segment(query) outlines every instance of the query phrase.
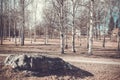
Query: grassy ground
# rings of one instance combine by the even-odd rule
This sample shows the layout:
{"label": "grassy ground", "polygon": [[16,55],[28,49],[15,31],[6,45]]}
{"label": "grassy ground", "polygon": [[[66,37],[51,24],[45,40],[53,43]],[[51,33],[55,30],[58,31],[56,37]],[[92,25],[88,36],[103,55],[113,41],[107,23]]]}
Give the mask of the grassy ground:
{"label": "grassy ground", "polygon": [[[18,41],[18,45],[16,46],[15,47],[14,42],[7,41],[9,40],[4,41],[4,45],[0,45],[0,62],[3,63],[5,58],[5,57],[2,56],[6,56],[9,54],[21,54],[25,53],[34,54],[38,54],[51,55],[63,58],[64,59],[70,59],[68,60],[66,60],[66,61],[82,70],[86,71],[92,74],[92,76],[85,76],[84,78],[78,77],[80,78],[71,78],[71,76],[66,75],[62,76],[54,75],[38,77],[23,77],[21,73],[10,73],[11,74],[13,79],[16,80],[62,80],[69,80],[67,79],[76,80],[120,80],[120,65],[114,64],[105,64],[93,63],[89,63],[89,60],[107,62],[120,62],[119,54],[120,52],[117,51],[117,43],[115,42],[111,42],[108,38],[106,42],[106,46],[104,49],[102,46],[102,40],[98,40],[93,42],[93,55],[89,56],[87,54],[87,50],[86,46],[87,46],[85,37],[84,37],[80,43],[77,39],[76,42],[76,53],[72,53],[71,48],[71,42],[72,41],[68,40],[68,49],[65,49],[65,54],[61,55],[60,52],[60,48],[59,39],[50,39],[47,45],[44,45],[44,39],[37,39],[37,41],[31,44],[29,39],[26,39],[25,44],[25,46],[20,46]],[[2,69],[2,66],[1,69],[1,79],[4,80],[9,80],[10,78],[5,79],[5,78],[2,77],[3,73],[6,73],[6,69]],[[76,61],[79,60],[88,60],[88,63],[80,62]],[[74,62],[69,61],[71,58],[72,61],[74,58]],[[12,72],[10,68],[8,71],[10,72],[10,71]],[[7,75],[5,75],[9,77],[11,76]],[[15,75],[21,75],[19,76],[15,77],[17,76]],[[80,45],[81,42],[81,47]]]}

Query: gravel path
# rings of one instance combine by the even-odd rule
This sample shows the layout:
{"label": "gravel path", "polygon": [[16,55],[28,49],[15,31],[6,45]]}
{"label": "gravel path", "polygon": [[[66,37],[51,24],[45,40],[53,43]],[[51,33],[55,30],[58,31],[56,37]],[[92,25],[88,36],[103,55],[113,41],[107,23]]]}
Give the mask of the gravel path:
{"label": "gravel path", "polygon": [[83,63],[88,63],[101,64],[107,64],[116,65],[120,65],[120,62],[119,62],[111,61],[113,62],[107,61],[103,61],[97,60],[99,61],[93,60],[88,59],[90,60],[82,60],[78,59],[80,60],[73,59],[69,59],[63,58],[63,60],[70,62],[76,62],[80,63],[78,62]]}

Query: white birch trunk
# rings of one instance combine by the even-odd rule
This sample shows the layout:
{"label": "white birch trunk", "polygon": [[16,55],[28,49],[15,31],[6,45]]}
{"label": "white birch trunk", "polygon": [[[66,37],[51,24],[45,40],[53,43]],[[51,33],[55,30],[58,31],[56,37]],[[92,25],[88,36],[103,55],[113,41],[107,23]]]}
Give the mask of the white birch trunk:
{"label": "white birch trunk", "polygon": [[64,28],[63,21],[64,23],[63,18],[63,5],[64,3],[63,0],[61,6],[62,4],[61,8],[60,19],[61,28],[60,32],[61,42],[61,54],[65,54],[64,53],[65,41],[64,43],[65,39]]}
{"label": "white birch trunk", "polygon": [[16,34],[16,22],[14,18],[14,37],[15,45],[17,45]]}
{"label": "white birch trunk", "polygon": [[76,52],[75,47],[75,30],[73,25],[72,30],[72,51],[75,53]]}
{"label": "white birch trunk", "polygon": [[75,4],[73,0],[72,4],[73,2],[73,20],[72,24],[73,22],[72,31],[72,51],[75,53],[76,52],[75,47]]}
{"label": "white birch trunk", "polygon": [[88,54],[91,55],[92,54],[92,50],[93,38],[93,0],[89,3],[91,4],[90,17],[90,23],[89,36],[89,45],[87,46],[89,46],[88,50]]}
{"label": "white birch trunk", "polygon": [[[17,45],[16,34],[16,16],[14,16],[14,37],[15,45]],[[14,11],[15,9],[15,0],[14,1]],[[15,10],[14,13],[15,15]]]}
{"label": "white birch trunk", "polygon": [[36,21],[37,9],[37,4],[36,2],[35,11],[35,22],[34,33],[34,42],[36,42]]}

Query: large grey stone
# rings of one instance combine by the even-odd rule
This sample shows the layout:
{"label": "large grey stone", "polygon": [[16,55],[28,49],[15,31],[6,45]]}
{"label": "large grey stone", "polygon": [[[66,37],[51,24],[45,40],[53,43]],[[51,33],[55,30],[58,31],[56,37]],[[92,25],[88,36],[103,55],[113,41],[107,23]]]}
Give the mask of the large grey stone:
{"label": "large grey stone", "polygon": [[22,55],[11,55],[7,57],[4,63],[6,65],[8,65],[15,69],[25,70],[34,71],[40,71],[44,72],[49,71],[64,70],[72,69],[71,65],[67,63],[60,58],[55,57],[51,57],[39,55],[30,55],[24,54]]}

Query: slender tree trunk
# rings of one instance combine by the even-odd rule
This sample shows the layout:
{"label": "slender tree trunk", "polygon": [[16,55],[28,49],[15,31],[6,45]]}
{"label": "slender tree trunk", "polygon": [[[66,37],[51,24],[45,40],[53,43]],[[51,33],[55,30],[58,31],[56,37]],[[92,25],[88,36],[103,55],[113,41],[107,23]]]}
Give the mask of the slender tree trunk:
{"label": "slender tree trunk", "polygon": [[17,43],[16,34],[16,19],[14,19],[14,38],[15,44],[17,47]]}
{"label": "slender tree trunk", "polygon": [[3,27],[4,25],[3,30],[3,40],[5,40],[6,36],[6,18],[5,20],[6,15],[3,19]]}
{"label": "slender tree trunk", "polygon": [[72,33],[72,51],[75,53],[76,52],[75,47],[75,21],[74,23],[75,19],[75,9],[74,0],[73,2],[73,20]]}
{"label": "slender tree trunk", "polygon": [[10,33],[11,29],[10,24],[10,18],[9,21],[9,33],[8,31],[9,35],[9,42],[11,37]]}
{"label": "slender tree trunk", "polygon": [[[92,37],[93,33],[92,35],[93,28],[91,24],[90,25],[89,37],[89,45],[87,46],[89,46],[88,50],[88,54],[91,55],[92,53],[92,45],[93,35]],[[92,24],[92,21],[91,22]]]}
{"label": "slender tree trunk", "polygon": [[[35,17],[35,26],[34,26],[34,42],[36,42],[36,17]],[[36,16],[36,15],[35,15]]]}
{"label": "slender tree trunk", "polygon": [[119,52],[120,50],[120,27],[118,30],[117,38],[118,50]]}
{"label": "slender tree trunk", "polygon": [[[48,42],[48,28],[46,24],[45,26],[45,33],[44,31],[45,35],[45,40],[44,44],[46,45]],[[46,8],[46,4],[47,0],[45,0],[45,10]]]}
{"label": "slender tree trunk", "polygon": [[10,36],[10,30],[11,32],[10,28],[11,30],[10,25],[10,13],[9,16],[9,24],[8,22],[9,31],[8,29],[9,40],[9,42],[11,37]]}
{"label": "slender tree trunk", "polygon": [[87,24],[87,50],[89,47],[89,30],[90,32],[89,28],[89,24]]}
{"label": "slender tree trunk", "polygon": [[36,21],[37,9],[37,4],[36,2],[35,11],[35,23],[34,34],[34,42],[36,42]]}
{"label": "slender tree trunk", "polygon": [[103,44],[104,49],[105,47],[105,31],[104,29],[104,33]]}
{"label": "slender tree trunk", "polygon": [[[106,39],[105,33],[106,29],[105,31],[106,21],[103,22],[105,22],[104,25],[104,35],[103,42],[103,46],[105,49],[105,44],[106,40],[105,37]],[[106,15],[105,13],[104,19],[106,20]]]}
{"label": "slender tree trunk", "polygon": [[68,49],[68,39],[67,32],[68,32],[66,28],[65,40],[66,38],[65,44],[66,42],[65,47],[65,49]]}
{"label": "slender tree trunk", "polygon": [[19,27],[19,42],[21,42],[21,27]]}
{"label": "slender tree trunk", "polygon": [[106,28],[106,17],[107,13],[105,8],[104,21],[105,19],[104,24],[104,34],[103,45],[104,49],[105,48],[106,38],[105,40],[106,37],[106,33],[105,35],[106,30],[105,26]]}
{"label": "slender tree trunk", "polygon": [[10,30],[11,32],[10,28],[11,29],[10,25],[11,27],[10,23],[11,19],[10,21],[10,0],[9,0],[8,7],[9,5],[8,9],[8,13],[9,11],[8,16],[8,20],[9,24],[8,22],[9,31],[8,29],[9,40],[9,42],[11,37],[10,36]]}
{"label": "slender tree trunk", "polygon": [[98,39],[98,31],[96,25],[95,26],[95,37],[97,41]]}
{"label": "slender tree trunk", "polygon": [[1,24],[0,29],[1,27],[0,32],[0,36],[1,40],[0,38],[1,42],[1,45],[3,45],[3,0],[1,0]]}
{"label": "slender tree trunk", "polygon": [[79,43],[81,47],[81,40],[82,42],[81,37],[81,30],[79,30]]}
{"label": "slender tree trunk", "polygon": [[34,42],[36,42],[36,26],[34,29]]}
{"label": "slender tree trunk", "polygon": [[63,7],[64,1],[62,0],[62,5],[61,3],[62,6],[61,7],[60,20],[61,28],[60,32],[61,44],[61,54],[64,54],[65,43],[65,39],[64,28],[64,24],[63,26],[64,21],[63,18],[64,20],[63,13]]}
{"label": "slender tree trunk", "polygon": [[[95,25],[95,39],[98,40],[98,27],[96,22]],[[97,18],[95,16],[95,21],[97,21]]]}
{"label": "slender tree trunk", "polygon": [[[94,23],[95,33],[95,40],[98,40],[98,23]],[[97,21],[97,20],[96,16],[94,20]]]}
{"label": "slender tree trunk", "polygon": [[73,26],[72,29],[72,50],[75,54],[76,51],[75,48],[75,30]]}
{"label": "slender tree trunk", "polygon": [[101,34],[100,23],[98,23],[99,33],[99,40],[101,40]]}
{"label": "slender tree trunk", "polygon": [[4,3],[3,8],[4,6],[3,11],[4,16],[3,19],[3,27],[4,25],[3,32],[3,39],[5,40],[7,36],[7,26],[6,28],[7,18],[6,20],[7,17],[4,13],[8,12],[6,11],[7,9],[7,4],[6,0],[4,0]]}
{"label": "slender tree trunk", "polygon": [[[15,45],[17,46],[16,33],[16,16],[14,16],[14,37]],[[14,11],[15,9],[15,0],[14,1]],[[14,13],[15,15],[15,10]]]}
{"label": "slender tree trunk", "polygon": [[64,54],[64,46],[65,48],[64,44],[65,38],[64,37],[64,33],[62,32],[60,32],[60,37],[61,43],[60,41],[61,47],[61,54]]}
{"label": "slender tree trunk", "polygon": [[49,27],[45,26],[45,44],[48,44],[48,28]]}
{"label": "slender tree trunk", "polygon": [[89,43],[88,54],[91,55],[92,54],[92,50],[93,38],[93,2],[95,1],[91,0],[90,4],[91,3],[90,18],[90,25],[89,38]]}
{"label": "slender tree trunk", "polygon": [[[120,51],[120,27],[118,27],[118,51]],[[120,52],[118,52],[118,57],[120,58]],[[120,15],[120,6],[119,6],[119,15]],[[120,3],[119,3],[120,4]],[[119,16],[120,17],[120,16]]]}
{"label": "slender tree trunk", "polygon": [[30,26],[30,41],[32,45],[32,31]]}
{"label": "slender tree trunk", "polygon": [[25,30],[24,32],[25,22],[25,12],[24,7],[25,3],[24,2],[26,1],[22,0],[22,15],[23,19],[21,31],[21,46],[24,46],[24,40],[25,36],[24,38],[24,34]]}

